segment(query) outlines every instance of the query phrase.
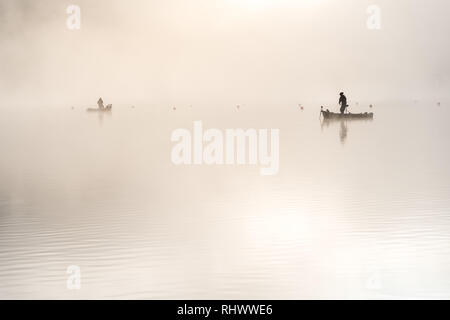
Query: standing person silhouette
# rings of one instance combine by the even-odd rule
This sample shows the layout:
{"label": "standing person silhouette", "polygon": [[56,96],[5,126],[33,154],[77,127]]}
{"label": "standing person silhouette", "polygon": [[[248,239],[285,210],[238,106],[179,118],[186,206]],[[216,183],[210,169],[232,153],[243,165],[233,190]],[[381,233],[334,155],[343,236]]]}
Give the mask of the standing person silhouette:
{"label": "standing person silhouette", "polygon": [[341,92],[340,95],[339,103],[341,106],[340,110],[341,114],[344,114],[345,111],[348,106],[347,103],[347,99],[343,92]]}
{"label": "standing person silhouette", "polygon": [[104,109],[104,103],[101,97],[100,97],[97,103],[99,108],[100,109]]}

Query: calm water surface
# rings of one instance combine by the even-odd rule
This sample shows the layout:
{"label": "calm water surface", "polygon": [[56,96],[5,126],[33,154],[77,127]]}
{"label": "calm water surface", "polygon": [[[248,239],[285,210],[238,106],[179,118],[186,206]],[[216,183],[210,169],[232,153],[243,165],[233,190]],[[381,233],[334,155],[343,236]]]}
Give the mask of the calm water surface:
{"label": "calm water surface", "polygon": [[[305,112],[287,105],[243,106],[239,112],[234,106],[178,106],[177,110],[160,106],[117,106],[111,115],[88,114],[80,107],[2,108],[0,125],[0,298],[55,298],[66,299],[99,298],[255,299],[350,298],[450,298],[450,189],[449,106],[386,103],[375,106],[374,121],[320,122],[318,106],[307,106]],[[175,166],[170,162],[171,132],[178,128],[192,128],[193,120],[202,120],[204,128],[280,128],[280,170],[277,176],[261,176],[256,166]],[[66,268],[71,265],[80,266],[82,279],[80,290],[68,290]]]}

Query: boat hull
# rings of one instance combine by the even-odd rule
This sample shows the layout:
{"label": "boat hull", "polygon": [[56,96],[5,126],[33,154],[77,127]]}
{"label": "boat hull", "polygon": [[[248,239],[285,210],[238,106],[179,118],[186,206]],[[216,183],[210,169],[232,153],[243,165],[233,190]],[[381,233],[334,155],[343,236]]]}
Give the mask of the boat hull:
{"label": "boat hull", "polygon": [[87,112],[111,112],[112,110],[112,105],[108,105],[107,107],[102,109],[98,108],[89,108],[88,107]]}
{"label": "boat hull", "polygon": [[113,110],[111,109],[100,109],[91,108],[87,109],[87,112],[101,112],[99,113],[106,112],[110,112]]}
{"label": "boat hull", "polygon": [[373,119],[374,115],[373,113],[361,113],[357,114],[349,113],[343,114],[339,113],[335,113],[328,111],[322,111],[322,116],[323,114],[324,119]]}

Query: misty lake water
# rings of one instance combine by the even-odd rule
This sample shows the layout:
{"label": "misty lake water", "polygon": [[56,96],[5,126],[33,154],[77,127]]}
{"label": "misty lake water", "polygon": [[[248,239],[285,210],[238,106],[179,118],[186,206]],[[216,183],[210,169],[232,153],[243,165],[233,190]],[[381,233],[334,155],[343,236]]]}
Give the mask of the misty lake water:
{"label": "misty lake water", "polygon": [[[97,298],[198,299],[411,298],[450,298],[450,169],[448,105],[383,103],[375,105],[374,121],[342,121],[324,122],[319,119],[319,105],[311,104],[303,111],[294,105],[246,106],[177,106],[177,110],[161,106],[115,106],[111,114],[89,114],[81,107],[1,108],[0,129],[0,298],[49,298],[66,299]],[[171,161],[171,132],[178,128],[192,129],[194,120],[202,120],[204,128],[280,128],[280,169],[276,176],[260,176],[258,166],[175,166]],[[67,290],[67,267],[72,265],[81,267],[81,290]]]}

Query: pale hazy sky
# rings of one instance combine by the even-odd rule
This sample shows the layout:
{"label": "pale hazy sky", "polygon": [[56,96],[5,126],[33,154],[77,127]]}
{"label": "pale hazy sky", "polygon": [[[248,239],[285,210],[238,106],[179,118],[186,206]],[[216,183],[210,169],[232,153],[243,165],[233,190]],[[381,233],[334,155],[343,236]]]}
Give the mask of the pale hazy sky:
{"label": "pale hazy sky", "polygon": [[[446,0],[205,0],[63,0],[0,0],[0,93],[3,103],[92,103],[101,95],[111,102],[183,102],[188,103],[215,101],[231,102],[242,101],[281,101],[335,99],[337,92],[344,90],[354,97],[365,99],[410,98],[447,99],[450,86],[450,57],[449,23],[450,2]],[[66,28],[66,9],[71,3],[81,6],[81,30],[72,31]],[[366,8],[374,3],[382,8],[382,25],[379,31],[368,30]]]}

